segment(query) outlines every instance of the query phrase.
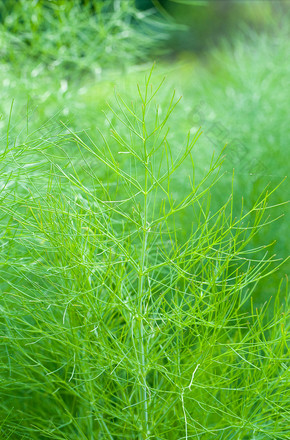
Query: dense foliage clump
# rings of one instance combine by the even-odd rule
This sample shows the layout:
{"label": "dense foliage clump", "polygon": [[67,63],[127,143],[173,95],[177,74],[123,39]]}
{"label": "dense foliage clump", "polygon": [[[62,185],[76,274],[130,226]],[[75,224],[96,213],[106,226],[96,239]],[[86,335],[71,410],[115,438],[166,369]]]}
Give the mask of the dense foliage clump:
{"label": "dense foliage clump", "polygon": [[[166,110],[158,105],[159,86],[152,88],[150,74],[133,102],[127,103],[117,95],[118,107],[112,111],[124,127],[120,131],[111,126],[112,144],[101,134],[96,141],[87,133],[74,133],[66,126],[64,132],[37,142],[33,133],[20,144],[8,143],[2,155],[2,198],[1,219],[3,235],[1,266],[1,406],[3,438],[56,439],[123,439],[256,438],[287,439],[289,433],[287,419],[289,404],[287,369],[288,354],[287,343],[287,309],[284,299],[280,304],[281,285],[275,299],[256,310],[250,300],[257,283],[276,269],[264,246],[256,248],[252,246],[253,239],[267,224],[269,191],[262,193],[248,212],[241,208],[239,217],[233,217],[233,195],[216,211],[211,210],[210,192],[220,177],[221,157],[213,158],[207,171],[201,176],[195,176],[195,145],[199,132],[191,139],[189,135],[184,146],[172,142],[166,126],[176,105],[173,95]],[[174,190],[181,176],[187,191],[182,196]],[[192,226],[184,230],[184,222]]]}
{"label": "dense foliage clump", "polygon": [[[229,2],[221,27],[212,11],[223,11],[222,2],[103,0],[24,1],[8,0],[0,3],[0,114],[0,217],[1,231],[0,278],[0,440],[156,439],[283,440],[289,439],[289,313],[287,276],[289,247],[286,184],[289,132],[287,123],[289,78],[287,19],[283,2],[243,3]],[[235,37],[202,56],[185,51],[206,47],[212,36],[219,37],[234,25]],[[248,18],[242,21],[243,32],[238,32],[235,11],[243,10]],[[258,33],[245,25],[249,18],[261,29]],[[167,54],[159,59],[153,75],[151,58]]]}

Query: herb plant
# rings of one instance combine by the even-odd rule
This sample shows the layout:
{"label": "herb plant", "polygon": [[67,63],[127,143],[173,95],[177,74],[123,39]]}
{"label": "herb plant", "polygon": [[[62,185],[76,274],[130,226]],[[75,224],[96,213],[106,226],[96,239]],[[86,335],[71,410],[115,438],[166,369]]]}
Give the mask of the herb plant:
{"label": "herb plant", "polygon": [[78,0],[71,1],[63,0],[57,2],[45,1],[8,0],[0,4],[0,37],[1,47],[0,52],[2,59],[11,63],[23,77],[30,74],[32,70],[36,76],[39,72],[52,72],[56,69],[60,76],[71,77],[77,77],[81,74],[92,74],[97,76],[104,69],[111,69],[117,66],[124,69],[135,63],[144,61],[151,58],[152,54],[164,53],[164,43],[168,37],[168,31],[174,26],[164,20],[154,7],[147,10],[138,10],[135,0],[94,0],[89,2]]}
{"label": "herb plant", "polygon": [[[287,287],[281,283],[274,299],[257,310],[251,298],[258,281],[276,271],[277,265],[267,253],[267,246],[255,248],[250,243],[271,221],[268,217],[270,190],[265,190],[248,212],[241,207],[239,218],[233,216],[233,193],[215,213],[211,209],[212,186],[221,178],[222,156],[213,157],[207,172],[195,174],[195,145],[200,131],[192,139],[188,136],[184,147],[175,145],[167,126],[177,103],[173,94],[167,109],[158,107],[158,88],[151,85],[152,70],[142,86],[138,86],[137,100],[128,104],[117,94],[117,107],[111,109],[124,128],[117,131],[111,126],[112,141],[106,140],[102,132],[95,140],[87,133],[75,133],[65,126],[67,132],[39,142],[26,139],[20,145],[8,143],[2,157],[1,221],[2,225],[1,283],[0,410],[2,415],[1,438],[30,439],[148,439],[289,439],[289,391],[287,335],[287,304],[282,297]],[[182,195],[177,189],[183,185]]]}

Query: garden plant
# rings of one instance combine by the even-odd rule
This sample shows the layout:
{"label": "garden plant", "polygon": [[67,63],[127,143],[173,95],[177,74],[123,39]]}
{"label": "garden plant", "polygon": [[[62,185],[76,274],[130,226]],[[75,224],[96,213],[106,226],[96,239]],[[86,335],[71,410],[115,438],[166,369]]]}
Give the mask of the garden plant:
{"label": "garden plant", "polygon": [[[164,82],[156,84],[152,68],[129,101],[116,93],[116,104],[111,106],[107,115],[111,137],[101,128],[95,135],[90,131],[73,131],[66,122],[49,135],[29,130],[29,120],[21,135],[13,137],[12,116],[8,122],[7,137],[2,139],[1,168],[1,252],[0,389],[1,439],[102,439],[161,440],[218,439],[222,440],[289,439],[289,375],[287,278],[278,285],[275,297],[256,308],[253,295],[261,279],[271,278],[281,263],[272,253],[267,243],[255,247],[254,242],[275,219],[270,202],[275,187],[267,186],[248,210],[232,191],[219,208],[213,209],[211,199],[223,173],[224,151],[211,157],[206,170],[196,167],[200,130],[185,137],[183,143],[174,138],[174,113],[180,104],[174,94],[160,105],[159,96]],[[234,214],[233,206],[239,203],[239,215]]]}
{"label": "garden plant", "polygon": [[289,260],[287,178],[289,158],[288,97],[290,72],[288,58],[289,10],[286,0],[256,2],[165,0],[7,0],[0,2],[0,227],[0,440],[150,440],[286,440],[290,439],[289,321],[288,284]]}

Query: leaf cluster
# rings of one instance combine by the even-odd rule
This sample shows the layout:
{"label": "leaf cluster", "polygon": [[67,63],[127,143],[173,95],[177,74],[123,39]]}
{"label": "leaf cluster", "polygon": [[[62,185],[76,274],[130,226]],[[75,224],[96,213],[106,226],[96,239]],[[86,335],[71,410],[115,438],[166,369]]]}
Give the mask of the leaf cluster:
{"label": "leaf cluster", "polygon": [[[214,213],[211,209],[211,190],[221,176],[222,157],[213,157],[207,172],[200,177],[195,176],[194,145],[200,133],[186,139],[184,147],[172,143],[167,126],[177,102],[173,94],[167,109],[158,107],[158,91],[162,84],[154,88],[151,84],[152,70],[142,86],[138,86],[137,100],[129,104],[116,94],[117,106],[111,109],[124,127],[124,131],[111,130],[114,143],[108,143],[101,133],[97,142],[86,133],[73,133],[67,126],[68,136],[47,140],[45,149],[36,142],[29,151],[29,140],[21,146],[8,143],[2,157],[1,223],[3,232],[1,250],[0,388],[3,438],[28,439],[210,439],[285,439],[289,438],[288,312],[287,302],[281,305],[280,299],[287,287],[280,285],[274,301],[256,309],[251,298],[257,283],[278,268],[265,247],[252,247],[253,238],[271,221],[267,215],[271,191],[265,190],[248,212],[241,207],[240,217],[233,217],[233,195]],[[184,175],[185,194],[176,193],[176,176]],[[32,156],[34,164],[28,171],[25,164]],[[73,143],[79,155],[69,154]]]}

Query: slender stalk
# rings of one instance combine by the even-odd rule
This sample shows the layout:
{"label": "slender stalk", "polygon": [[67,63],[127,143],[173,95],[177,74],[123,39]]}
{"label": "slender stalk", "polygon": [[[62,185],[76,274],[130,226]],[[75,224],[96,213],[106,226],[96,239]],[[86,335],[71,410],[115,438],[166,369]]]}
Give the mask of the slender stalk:
{"label": "slender stalk", "polygon": [[148,400],[146,378],[146,353],[144,329],[144,322],[143,313],[145,274],[144,276],[145,269],[148,233],[149,229],[147,224],[148,218],[148,170],[147,166],[148,159],[146,143],[146,129],[145,122],[146,106],[148,86],[149,78],[146,85],[144,100],[142,110],[142,128],[143,146],[144,162],[145,166],[144,175],[145,180],[144,185],[144,213],[142,227],[142,239],[141,256],[138,283],[138,299],[139,303],[138,310],[138,336],[140,360],[140,371],[143,384],[140,385],[139,393],[140,403],[142,403],[142,431],[139,438],[144,438],[143,436],[144,430],[146,434],[146,438],[149,431],[148,408]]}
{"label": "slender stalk", "polygon": [[[140,387],[140,393],[139,391],[140,401],[143,405],[142,428],[142,432],[143,432],[145,428],[146,434],[149,429],[148,414],[148,409],[146,381],[146,352],[144,332],[143,304],[144,284],[145,278],[144,274],[145,264],[145,258],[147,246],[147,240],[148,232],[146,226],[144,226],[143,237],[141,261],[138,283],[138,297],[139,305],[138,314],[139,314],[137,323],[139,327],[138,336],[140,359],[140,371],[143,383]],[[146,215],[144,215],[144,222],[146,222]],[[142,433],[141,438],[143,438]]]}

